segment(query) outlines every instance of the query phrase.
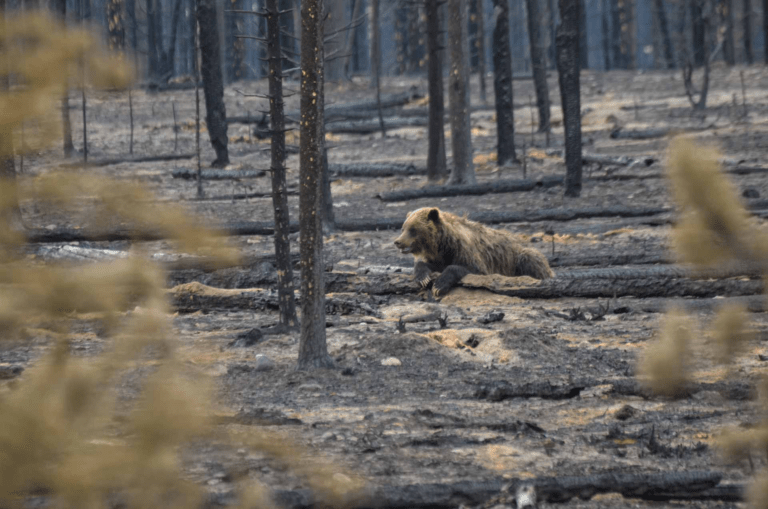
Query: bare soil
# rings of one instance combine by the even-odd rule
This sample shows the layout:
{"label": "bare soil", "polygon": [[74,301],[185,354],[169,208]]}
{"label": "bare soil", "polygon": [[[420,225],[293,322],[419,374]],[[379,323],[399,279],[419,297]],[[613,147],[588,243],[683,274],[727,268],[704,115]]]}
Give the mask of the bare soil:
{"label": "bare soil", "polygon": [[[726,391],[698,390],[680,399],[616,394],[609,382],[634,378],[637,357],[655,335],[663,314],[646,310],[643,298],[523,300],[459,287],[438,302],[414,288],[408,295],[345,295],[372,305],[379,313],[328,315],[328,347],[337,370],[297,372],[298,334],[267,336],[250,348],[229,347],[238,334],[277,323],[275,309],[209,309],[173,316],[185,359],[215,377],[220,388],[218,415],[226,429],[262,425],[378,486],[578,475],[608,472],[647,473],[701,470],[722,472],[725,482],[745,483],[767,466],[765,451],[754,453],[751,462],[725,463],[717,453],[717,435],[726,427],[756,424],[762,415],[755,398],[733,398]],[[708,110],[693,112],[684,93],[680,72],[582,73],[584,150],[589,153],[655,158],[652,167],[585,166],[585,177],[662,172],[668,139],[614,140],[608,136],[616,121],[631,129],[662,127],[697,130],[691,137],[720,148],[726,160],[768,167],[768,72],[762,67],[713,69]],[[562,186],[525,192],[384,203],[375,194],[425,185],[424,176],[345,178],[332,182],[336,218],[402,218],[415,207],[434,206],[459,214],[481,211],[624,206],[641,207],[673,206],[664,179],[586,180],[581,198],[564,199]],[[178,202],[211,225],[240,221],[265,221],[273,219],[271,199],[229,200],[231,193],[270,191],[269,176],[244,181],[205,181],[205,195],[223,198],[198,201],[194,182],[171,178],[172,169],[196,167],[194,159],[155,163],[127,163],[79,170],[147,184],[161,200]],[[598,218],[498,225],[550,256],[669,252],[670,227],[645,219]],[[234,478],[246,476],[276,489],[305,489],[302,481],[273,459],[220,444],[191,447],[184,457],[188,476],[218,494],[231,492]],[[193,91],[153,93],[134,91],[137,156],[174,152],[172,102],[180,125],[177,152],[194,152]],[[555,73],[550,78],[554,129],[551,135],[532,134],[532,82],[515,80],[516,144],[528,178],[563,174],[561,113]],[[405,162],[426,166],[426,127],[392,129],[384,139],[379,135],[328,135],[330,163]],[[325,238],[325,261],[336,271],[354,271],[374,266],[410,268],[412,261],[394,248],[395,231],[333,233]],[[93,92],[88,100],[90,159],[128,155],[128,94]],[[695,382],[746,382],[753,387],[766,371],[768,320],[763,312],[750,315],[756,336],[731,370],[701,358],[693,365]],[[472,114],[473,141],[478,181],[523,177],[523,166],[495,167],[495,114],[490,106]],[[604,381],[561,399],[534,397],[492,401],[479,397],[479,389],[501,383],[549,382],[560,386],[582,379]],[[232,169],[263,169],[269,166],[268,143],[253,139],[246,125],[232,124],[229,129]],[[266,82],[236,84],[226,88],[227,114],[244,115],[268,108],[265,100],[237,93],[266,93]],[[81,226],[84,217],[65,215],[50,207],[31,202],[22,204],[26,224],[37,227]],[[43,333],[27,343],[1,346],[0,365],[27,367],[49,346]],[[79,318],[72,347],[82,356],[98,356],[106,341],[96,321]],[[610,494],[564,503],[564,507],[659,507],[655,504]],[[62,163],[59,149],[25,158],[22,184]],[[327,86],[327,104],[374,97],[364,82]],[[232,237],[245,255],[268,255],[274,251],[271,236]],[[764,174],[732,176],[736,187],[768,198],[768,177]],[[396,330],[399,318],[433,310],[448,317],[445,329],[436,321],[407,324],[405,333]],[[385,93],[426,86],[424,79],[385,79]],[[710,341],[711,310],[696,310],[702,345]],[[715,501],[677,502],[680,507],[738,507],[738,503]],[[298,157],[292,154],[287,160],[289,188],[297,189]],[[267,355],[276,365],[271,371],[254,370],[256,354]],[[80,242],[79,247],[127,249],[128,243]],[[81,145],[79,110],[72,111],[76,147]],[[130,376],[121,390],[127,398],[136,392],[137,383]],[[481,318],[496,310],[504,314],[501,321],[483,324]],[[215,158],[203,132],[203,163]],[[169,243],[146,243],[152,251],[169,253]],[[297,218],[298,195],[289,196],[291,218]],[[287,109],[298,108],[298,95],[288,98]],[[741,96],[740,72],[747,83],[746,97]],[[663,303],[684,304],[692,299],[665,299]],[[40,254],[41,246],[27,246],[29,254]],[[273,271],[268,263],[252,270]],[[473,76],[473,100],[479,85]],[[287,143],[297,145],[293,132]]]}

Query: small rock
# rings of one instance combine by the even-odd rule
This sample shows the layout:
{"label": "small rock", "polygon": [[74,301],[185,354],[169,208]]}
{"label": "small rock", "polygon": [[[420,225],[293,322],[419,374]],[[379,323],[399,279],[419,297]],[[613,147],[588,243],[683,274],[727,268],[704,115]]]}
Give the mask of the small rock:
{"label": "small rock", "polygon": [[299,390],[308,391],[319,391],[323,388],[318,384],[316,383],[308,383],[300,385],[297,389]]}
{"label": "small rock", "polygon": [[332,477],[335,482],[343,485],[347,485],[352,483],[352,479],[346,475],[341,473],[334,473]]}
{"label": "small rock", "polygon": [[254,371],[258,372],[271,370],[275,368],[274,362],[264,354],[257,354],[255,357]]}
{"label": "small rock", "polygon": [[253,346],[262,341],[263,337],[262,333],[259,329],[255,328],[242,333],[238,334],[234,340],[228,344],[229,347],[234,348],[240,348],[249,347]]}
{"label": "small rock", "polygon": [[335,440],[336,438],[336,434],[330,431],[329,431],[321,435],[320,439],[324,441],[328,441]]}
{"label": "small rock", "polygon": [[720,404],[724,402],[724,398],[720,393],[716,391],[711,391],[706,390],[700,391],[692,395],[693,399],[700,402],[714,404]]}
{"label": "small rock", "polygon": [[537,505],[537,498],[535,485],[525,484],[518,487],[516,491],[516,507],[519,509],[536,509]]}
{"label": "small rock", "polygon": [[400,360],[394,357],[390,357],[381,361],[381,365],[386,366],[401,366],[401,363],[402,364]]}
{"label": "small rock", "polygon": [[745,198],[752,199],[756,199],[760,197],[760,194],[758,190],[754,188],[750,187],[746,188],[742,191],[742,196]]}
{"label": "small rock", "polygon": [[505,317],[505,313],[497,310],[496,311],[492,311],[488,313],[483,316],[476,319],[477,323],[486,324],[501,321]]}
{"label": "small rock", "polygon": [[621,420],[626,420],[638,414],[638,410],[633,407],[629,405],[624,405],[614,415],[616,419]]}
{"label": "small rock", "polygon": [[342,375],[345,376],[354,376],[356,373],[354,369],[350,367],[345,367],[341,372]]}

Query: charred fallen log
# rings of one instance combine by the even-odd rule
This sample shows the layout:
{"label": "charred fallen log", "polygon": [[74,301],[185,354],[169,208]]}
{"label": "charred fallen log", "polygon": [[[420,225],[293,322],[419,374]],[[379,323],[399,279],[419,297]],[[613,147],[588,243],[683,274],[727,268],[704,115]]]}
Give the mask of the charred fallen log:
{"label": "charred fallen log", "polygon": [[[342,121],[326,124],[326,131],[334,133],[361,134],[370,134],[381,130],[381,125],[379,121],[372,118],[367,120],[362,120]],[[405,127],[422,127],[428,125],[428,117],[392,117],[384,118],[384,124],[387,129],[393,129]]]}
{"label": "charred fallen log", "polygon": [[[634,396],[646,398],[654,397],[652,392],[645,386],[633,378],[621,379],[584,379],[572,382],[553,383],[549,381],[538,381],[522,384],[512,384],[505,382],[496,382],[478,387],[474,394],[475,398],[496,402],[517,398],[538,398],[556,400],[571,399],[577,397],[584,391],[589,388],[601,386],[610,386],[612,393],[622,396]],[[693,394],[704,391],[718,392],[728,399],[743,401],[755,399],[757,394],[755,386],[746,381],[735,381],[701,382],[690,382],[679,392],[678,397],[687,397]]]}
{"label": "charred fallen log", "polygon": [[409,175],[426,174],[426,168],[420,168],[411,163],[362,163],[360,164],[333,164],[329,165],[329,170],[332,175],[339,177],[383,177],[399,175]]}
{"label": "charred fallen log", "polygon": [[[196,157],[195,153],[185,153],[183,154],[173,154],[123,157],[102,159],[89,159],[86,166],[91,167],[96,167],[130,163],[156,162],[189,159]],[[67,163],[61,166],[68,167],[81,168],[83,165],[82,161],[77,163]]]}
{"label": "charred fallen log", "polygon": [[[519,486],[534,485],[538,501],[553,503],[566,502],[576,497],[587,500],[598,494],[607,493],[619,493],[626,497],[648,500],[742,500],[743,488],[739,485],[718,486],[723,476],[719,472],[687,471],[688,472],[632,473],[609,472],[584,476],[566,476],[525,479],[495,479],[491,480],[374,487],[364,492],[351,495],[344,505],[350,508],[371,507],[371,501],[375,501],[377,506],[396,509],[401,508],[444,508],[464,506],[479,506],[504,490],[513,497]],[[279,506],[288,509],[317,507],[319,502],[310,490],[279,490],[272,493],[272,497]],[[235,503],[235,496],[218,494],[212,504],[229,505]]]}
{"label": "charred fallen log", "polygon": [[408,189],[386,193],[381,193],[376,196],[382,201],[387,202],[403,201],[422,198],[459,196],[528,191],[539,188],[548,188],[563,184],[563,177],[553,176],[534,180],[529,179],[515,180],[497,180],[478,184],[464,185],[428,186],[415,189]]}
{"label": "charred fallen log", "polygon": [[615,127],[610,133],[610,138],[615,139],[623,139],[642,140],[660,138],[664,137],[671,133],[673,130],[668,127],[640,129],[626,129],[622,127]]}
{"label": "charred fallen log", "polygon": [[[263,177],[266,173],[266,170],[233,170],[207,169],[201,171],[201,178],[208,180],[233,180],[255,178]],[[188,180],[192,180],[197,179],[197,170],[191,169],[174,169],[172,172],[172,178],[180,178]]]}

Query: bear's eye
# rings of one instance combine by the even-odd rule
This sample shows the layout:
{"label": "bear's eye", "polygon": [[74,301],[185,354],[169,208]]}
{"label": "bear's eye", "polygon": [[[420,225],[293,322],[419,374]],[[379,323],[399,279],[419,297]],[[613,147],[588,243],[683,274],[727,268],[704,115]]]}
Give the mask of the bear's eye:
{"label": "bear's eye", "polygon": [[408,232],[409,235],[414,236],[415,236],[416,232],[416,229],[413,227],[409,227]]}

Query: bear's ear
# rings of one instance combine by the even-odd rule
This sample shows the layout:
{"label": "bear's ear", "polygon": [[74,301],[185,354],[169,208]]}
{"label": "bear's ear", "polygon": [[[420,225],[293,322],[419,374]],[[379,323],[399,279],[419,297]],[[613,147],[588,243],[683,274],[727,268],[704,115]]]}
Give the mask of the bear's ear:
{"label": "bear's ear", "polygon": [[434,208],[429,211],[427,218],[436,224],[440,224],[439,209],[435,208]]}

